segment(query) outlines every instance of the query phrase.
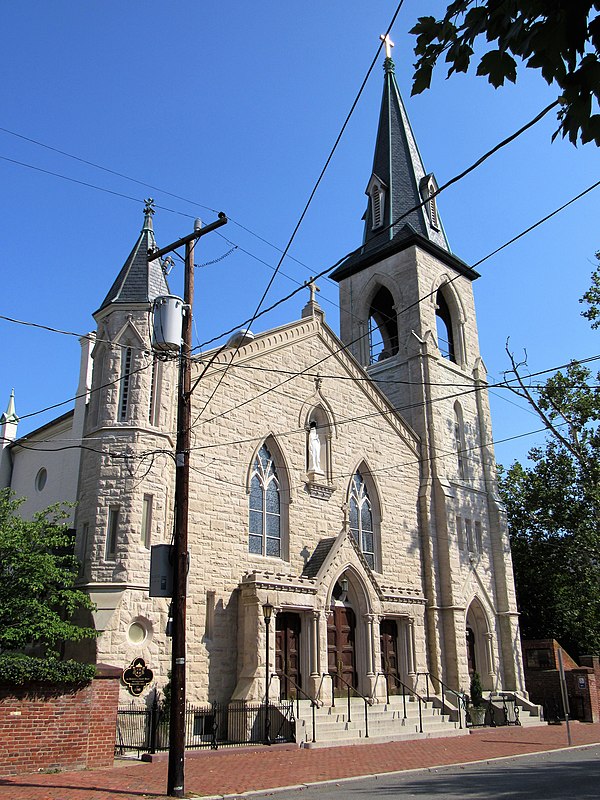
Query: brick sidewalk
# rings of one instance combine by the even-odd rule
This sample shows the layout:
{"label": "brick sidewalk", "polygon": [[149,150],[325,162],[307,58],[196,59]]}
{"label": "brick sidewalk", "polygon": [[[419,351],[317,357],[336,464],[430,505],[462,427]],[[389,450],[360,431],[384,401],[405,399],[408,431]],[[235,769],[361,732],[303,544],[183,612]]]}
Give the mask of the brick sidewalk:
{"label": "brick sidewalk", "polygon": [[[566,746],[566,729],[563,725],[526,728],[481,729],[468,736],[311,750],[284,748],[190,753],[186,758],[186,793],[191,796],[232,794],[319,781],[484,760],[558,749]],[[167,764],[165,760],[152,763],[121,763],[113,768],[86,771],[23,775],[0,778],[0,800],[140,800],[144,798],[162,798],[166,788]],[[572,723],[572,738],[574,746],[600,743],[600,724]]]}

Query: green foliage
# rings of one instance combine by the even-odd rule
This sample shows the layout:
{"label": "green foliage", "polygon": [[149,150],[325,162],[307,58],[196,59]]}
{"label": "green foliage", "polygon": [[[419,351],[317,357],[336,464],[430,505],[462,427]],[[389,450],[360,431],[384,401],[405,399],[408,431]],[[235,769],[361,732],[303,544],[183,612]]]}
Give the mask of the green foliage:
{"label": "green foliage", "polygon": [[500,475],[500,489],[507,513],[522,631],[525,638],[556,638],[574,655],[600,652],[600,389],[598,385],[600,378],[575,361],[567,369],[552,376],[538,392],[537,404],[553,429],[544,446],[533,448],[529,454],[531,465],[523,466],[517,462]]}
{"label": "green foliage", "polygon": [[585,311],[581,312],[583,316],[589,320],[593,329],[600,327],[600,250],[595,255],[599,265],[594,271],[591,276],[592,282],[591,286],[579,301],[585,303],[589,306]]}
{"label": "green foliage", "polygon": [[80,663],[72,660],[60,661],[54,658],[38,658],[18,653],[5,653],[0,655],[0,682],[16,685],[25,685],[33,682],[40,683],[71,685],[78,685],[87,683],[94,678],[96,671],[95,665]]}
{"label": "green foliage", "polygon": [[470,688],[470,700],[472,705],[477,708],[484,706],[483,696],[483,692],[479,674],[475,672],[471,675]]}
{"label": "green foliage", "polygon": [[575,145],[580,137],[582,143],[593,141],[600,146],[600,114],[591,112],[600,99],[600,63],[597,56],[600,46],[600,16],[594,14],[600,7],[599,0],[490,0],[472,8],[472,0],[456,0],[448,5],[442,20],[429,16],[419,18],[411,32],[417,36],[415,51],[418,59],[415,65],[412,94],[417,94],[429,88],[434,67],[442,55],[449,66],[448,77],[455,72],[467,72],[474,54],[474,42],[484,40],[497,45],[481,55],[476,74],[486,76],[496,89],[507,81],[516,82],[518,62],[539,70],[548,84],[555,84],[561,108],[558,113],[559,127],[554,135],[563,134]]}
{"label": "green foliage", "polygon": [[17,513],[22,501],[16,500],[8,490],[0,490],[0,653],[38,647],[51,655],[65,641],[77,641],[98,635],[94,629],[81,627],[72,622],[73,614],[80,609],[92,610],[94,606],[87,595],[74,587],[79,563],[73,554],[73,539],[63,522],[67,513],[59,506],[53,506],[35,515],[32,521],[23,520]]}

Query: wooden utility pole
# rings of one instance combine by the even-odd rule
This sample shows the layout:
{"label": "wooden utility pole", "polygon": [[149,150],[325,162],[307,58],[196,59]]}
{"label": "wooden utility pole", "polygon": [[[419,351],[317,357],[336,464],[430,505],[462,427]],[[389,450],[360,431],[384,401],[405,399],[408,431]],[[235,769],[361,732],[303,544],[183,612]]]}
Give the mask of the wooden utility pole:
{"label": "wooden utility pole", "polygon": [[175,528],[173,552],[173,628],[172,647],[168,777],[167,792],[168,796],[180,798],[184,796],[184,778],[186,691],[186,605],[188,558],[188,516],[191,428],[191,377],[192,319],[194,292],[194,251],[196,240],[228,222],[226,215],[221,212],[217,221],[203,228],[198,223],[193,233],[162,249],[148,253],[148,260],[154,260],[185,244],[184,307],[179,373],[176,456],[175,513]]}

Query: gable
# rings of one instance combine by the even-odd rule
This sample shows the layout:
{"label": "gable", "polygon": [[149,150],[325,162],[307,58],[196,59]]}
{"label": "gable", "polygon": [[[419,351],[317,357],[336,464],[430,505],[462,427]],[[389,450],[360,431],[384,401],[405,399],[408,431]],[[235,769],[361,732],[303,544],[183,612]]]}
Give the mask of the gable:
{"label": "gable", "polygon": [[[245,379],[256,386],[255,394],[235,404],[223,405],[213,419],[226,417],[235,410],[290,391],[302,380],[305,387],[302,395],[294,396],[301,406],[316,394],[314,381],[319,380],[322,395],[335,415],[338,429],[349,421],[363,419],[366,425],[384,426],[402,441],[417,459],[420,455],[420,441],[418,435],[394,408],[390,402],[330,328],[314,316],[257,335],[255,339],[237,351],[227,350],[216,356],[209,351],[194,363],[200,371],[215,357],[202,380],[208,384],[223,373],[225,366],[230,387]],[[205,412],[201,415],[209,422],[214,415]]]}

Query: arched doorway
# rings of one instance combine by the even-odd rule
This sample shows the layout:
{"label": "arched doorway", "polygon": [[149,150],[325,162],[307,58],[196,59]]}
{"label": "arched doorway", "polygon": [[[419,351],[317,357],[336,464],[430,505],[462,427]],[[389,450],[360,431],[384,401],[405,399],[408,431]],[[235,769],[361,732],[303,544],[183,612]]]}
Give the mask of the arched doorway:
{"label": "arched doorway", "polygon": [[475,635],[473,629],[467,625],[466,632],[467,660],[468,664],[468,671],[471,677],[477,670],[477,660],[475,650]]}
{"label": "arched doorway", "polygon": [[348,685],[357,689],[356,648],[356,615],[347,597],[347,579],[335,584],[332,596],[331,609],[327,623],[328,670],[333,680],[333,688],[336,694],[345,692]]}
{"label": "arched doorway", "polygon": [[483,689],[493,689],[494,675],[492,644],[492,638],[487,615],[480,601],[476,597],[469,606],[466,617],[465,636],[465,641],[468,670],[470,677],[475,671],[479,674]]}

